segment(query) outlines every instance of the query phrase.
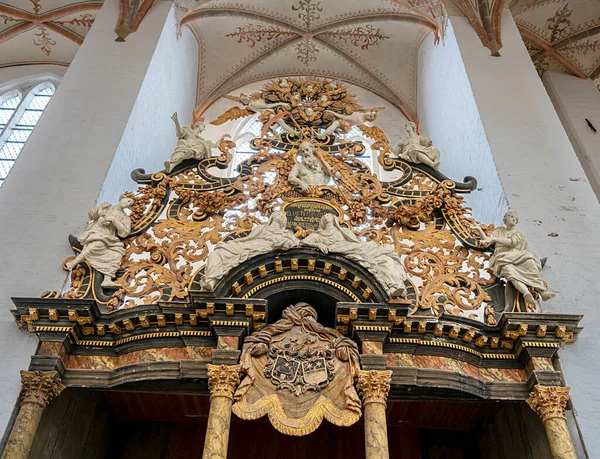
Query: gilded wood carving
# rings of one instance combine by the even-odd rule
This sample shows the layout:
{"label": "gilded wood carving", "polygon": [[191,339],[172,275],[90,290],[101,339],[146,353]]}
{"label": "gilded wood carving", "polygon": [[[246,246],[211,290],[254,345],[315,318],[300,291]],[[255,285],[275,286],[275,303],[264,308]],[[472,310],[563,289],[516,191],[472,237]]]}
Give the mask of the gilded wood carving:
{"label": "gilded wood carving", "polygon": [[356,343],[335,330],[327,328],[318,323],[316,311],[306,303],[299,303],[284,310],[282,319],[246,338],[240,362],[245,376],[235,394],[234,414],[245,420],[257,419],[267,414],[272,425],[283,434],[300,436],[309,434],[318,428],[324,418],[335,425],[346,426],[354,424],[361,417],[361,403],[354,386],[354,381],[359,371],[358,348]]}

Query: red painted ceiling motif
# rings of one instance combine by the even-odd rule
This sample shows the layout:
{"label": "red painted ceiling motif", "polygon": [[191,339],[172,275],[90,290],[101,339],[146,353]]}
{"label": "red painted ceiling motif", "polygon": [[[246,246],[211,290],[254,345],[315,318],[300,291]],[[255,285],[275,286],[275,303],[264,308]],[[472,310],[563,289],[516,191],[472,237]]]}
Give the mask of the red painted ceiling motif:
{"label": "red painted ceiling motif", "polygon": [[[12,64],[11,57],[17,57],[22,62],[35,61],[40,62],[48,61],[48,57],[54,54],[56,49],[68,43],[67,49],[59,51],[59,61],[70,61],[76,50],[93,24],[96,12],[102,7],[103,1],[91,1],[69,4],[58,4],[55,0],[23,0],[15,2],[14,6],[0,3],[0,65]],[[25,49],[21,48],[24,42],[35,45]],[[20,50],[11,49],[19,45]],[[6,44],[7,40],[11,40],[11,45]]]}
{"label": "red painted ceiling motif", "polygon": [[199,40],[201,57],[198,82],[198,99],[208,103],[246,83],[274,77],[297,75],[312,75],[346,80],[380,95],[399,108],[412,120],[416,109],[416,66],[418,45],[432,32],[439,40],[447,17],[442,0],[349,0],[342,2],[319,0],[280,0],[268,3],[258,0],[250,0],[236,3],[217,0],[177,0],[180,24],[189,26]]}
{"label": "red painted ceiling motif", "polygon": [[510,8],[528,50],[537,69],[541,73],[549,69],[568,72],[583,78],[592,78],[600,88],[600,1],[594,0],[515,0],[511,3]]}

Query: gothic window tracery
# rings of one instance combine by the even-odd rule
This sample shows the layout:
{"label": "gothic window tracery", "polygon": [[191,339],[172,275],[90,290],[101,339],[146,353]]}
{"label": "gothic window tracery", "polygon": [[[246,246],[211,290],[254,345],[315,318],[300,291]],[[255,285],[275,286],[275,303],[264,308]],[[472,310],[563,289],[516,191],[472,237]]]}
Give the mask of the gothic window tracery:
{"label": "gothic window tracery", "polygon": [[15,90],[8,93],[8,97],[1,97],[0,101],[4,100],[0,105],[0,188],[21,151],[55,91],[55,87],[49,82],[44,82],[30,89],[23,98],[20,92]]}

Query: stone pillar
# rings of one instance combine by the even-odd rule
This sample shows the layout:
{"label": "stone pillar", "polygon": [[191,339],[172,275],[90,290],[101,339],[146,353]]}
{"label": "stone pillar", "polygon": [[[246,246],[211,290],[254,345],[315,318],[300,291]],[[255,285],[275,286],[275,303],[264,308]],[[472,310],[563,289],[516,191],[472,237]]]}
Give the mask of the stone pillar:
{"label": "stone pillar", "polygon": [[580,78],[566,73],[553,71],[547,71],[542,75],[542,80],[575,151],[588,179],[599,200],[600,198],[600,133],[596,132],[600,130],[600,93],[593,80]]}
{"label": "stone pillar", "polygon": [[[442,171],[452,177],[476,176],[482,190],[473,192],[471,203],[475,215],[486,223],[501,224],[502,215],[508,206],[520,214],[519,226],[528,239],[529,247],[541,257],[549,257],[542,273],[550,288],[558,297],[543,304],[545,312],[584,314],[583,326],[600,321],[600,310],[596,307],[600,286],[593,278],[600,252],[600,206],[545,88],[537,73],[509,10],[505,8],[502,12],[502,57],[493,57],[478,42],[478,37],[466,17],[451,16],[444,43],[435,47],[429,37],[421,47],[421,77],[419,81],[419,117],[423,134],[429,136],[442,153]],[[600,340],[591,337],[560,350],[561,370],[572,388],[570,396],[577,411],[577,419],[590,456],[600,457],[600,436],[597,429],[600,398],[594,396],[600,380],[600,367],[589,364],[589,356],[600,354]],[[442,67],[444,78],[434,78]]]}
{"label": "stone pillar", "polygon": [[230,433],[231,409],[233,402],[233,395],[240,382],[240,365],[221,366],[208,364],[208,384],[211,395],[210,398],[210,409],[204,446],[203,459],[225,459],[227,456],[229,433]]}
{"label": "stone pillar", "polygon": [[565,414],[566,405],[569,399],[569,387],[549,386],[536,385],[527,402],[529,405],[540,417],[545,427],[553,457],[555,459],[578,459],[568,429]]}
{"label": "stone pillar", "polygon": [[3,454],[2,459],[27,459],[35,435],[43,412],[48,403],[60,394],[65,387],[61,383],[56,371],[40,372],[21,371],[22,397],[20,409],[9,437]]}
{"label": "stone pillar", "polygon": [[389,459],[389,452],[387,431],[386,404],[388,394],[390,389],[391,377],[392,371],[367,371],[361,370],[358,375],[357,388],[363,398],[364,414],[365,437],[366,459]]}

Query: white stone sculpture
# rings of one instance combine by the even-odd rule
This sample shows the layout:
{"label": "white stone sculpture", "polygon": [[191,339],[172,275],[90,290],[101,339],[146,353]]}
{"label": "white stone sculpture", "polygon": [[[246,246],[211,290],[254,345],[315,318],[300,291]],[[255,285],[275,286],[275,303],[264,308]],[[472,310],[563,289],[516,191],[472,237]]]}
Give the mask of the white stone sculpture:
{"label": "white stone sculpture", "polygon": [[[171,117],[175,124],[176,130],[176,134],[178,139],[176,147],[169,160],[164,163],[166,172],[169,173],[178,165],[185,160],[190,159],[195,159],[200,160],[211,156],[211,149],[218,148],[218,144],[208,140],[204,139],[201,135],[205,128],[204,122],[197,122],[192,126],[180,126],[176,112]],[[224,135],[221,139],[228,136]]]}
{"label": "white stone sculpture", "polygon": [[480,226],[474,224],[473,228],[478,231],[481,236],[480,245],[487,246],[494,244],[494,252],[489,261],[491,270],[496,276],[501,277],[511,282],[518,291],[522,293],[526,303],[535,304],[530,288],[537,292],[544,301],[554,298],[555,295],[547,292],[548,287],[542,277],[542,263],[535,253],[529,250],[525,236],[516,226],[518,222],[518,214],[514,211],[508,211],[504,216],[504,222],[506,226],[495,228],[489,236],[484,233]]}
{"label": "white stone sculpture", "polygon": [[[268,110],[272,110],[278,107],[282,107],[288,111],[291,107],[286,102],[267,103],[263,98],[257,98],[253,99],[244,94],[240,94],[239,101],[245,106],[248,111],[260,114]],[[284,131],[297,137],[301,134],[291,127],[277,114],[271,113],[269,117],[269,121],[275,118],[273,122],[280,126]]]}
{"label": "white stone sculpture", "polygon": [[209,255],[206,262],[204,275],[201,281],[201,290],[206,291],[213,291],[218,281],[222,278],[231,270],[251,258],[259,255],[278,250],[287,250],[299,246],[299,241],[292,232],[286,229],[287,219],[284,212],[274,212],[266,224],[255,227],[248,236],[228,241],[220,242]]}
{"label": "white stone sculpture", "polygon": [[304,140],[300,145],[298,149],[299,155],[302,161],[295,164],[288,177],[289,183],[300,187],[304,193],[310,193],[310,186],[323,186],[327,185],[332,177],[339,178],[340,176],[339,172],[333,170],[329,164],[317,157],[312,144]]}
{"label": "white stone sculpture", "polygon": [[125,252],[124,245],[120,238],[128,236],[131,230],[131,220],[124,210],[133,204],[133,199],[122,194],[117,205],[112,205],[108,203],[103,203],[96,207],[89,210],[88,215],[90,221],[78,237],[78,241],[83,245],[83,251],[65,266],[70,270],[85,260],[96,270],[105,276],[101,285],[105,288],[121,288],[113,280],[120,265]]}
{"label": "white stone sculpture", "polygon": [[249,111],[257,113],[262,113],[266,110],[273,109],[281,106],[282,107],[289,109],[289,104],[283,102],[267,103],[264,99],[260,98],[254,98],[254,99],[244,94],[240,94],[239,101],[246,106]]}
{"label": "white stone sculpture", "polygon": [[335,215],[328,213],[321,218],[318,231],[312,233],[302,240],[301,244],[317,248],[324,253],[339,253],[356,262],[375,276],[383,285],[389,295],[393,297],[407,297],[405,282],[409,277],[399,256],[392,245],[388,244],[379,245],[373,241],[363,242],[349,229],[341,227]]}
{"label": "white stone sculpture", "polygon": [[424,164],[438,171],[440,164],[440,152],[432,146],[432,141],[427,137],[418,134],[416,130],[416,124],[412,122],[406,122],[404,129],[408,136],[402,142],[392,149],[392,153],[399,158],[418,164]]}
{"label": "white stone sculpture", "polygon": [[364,124],[367,122],[371,122],[376,120],[379,109],[364,111],[356,111],[349,115],[340,114],[330,110],[325,110],[325,112],[333,114],[337,119],[332,122],[318,137],[323,138],[339,129],[347,131],[354,126],[359,126]]}

